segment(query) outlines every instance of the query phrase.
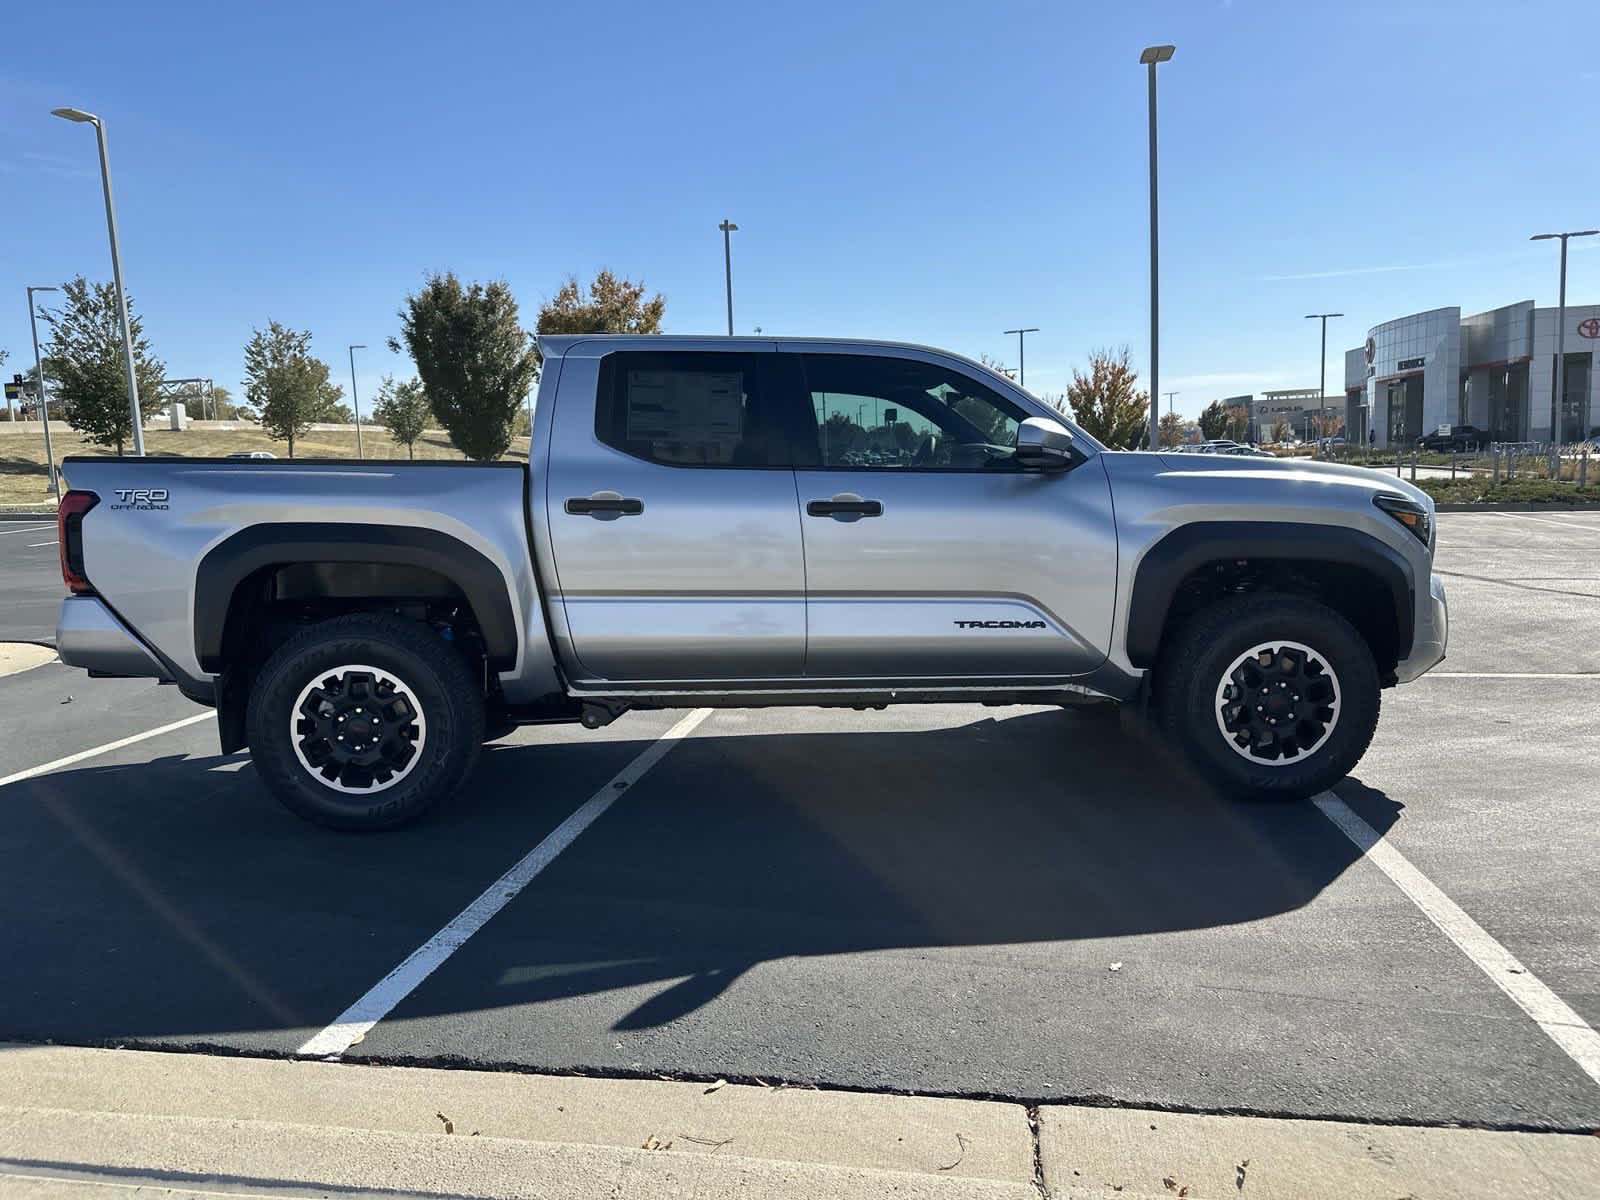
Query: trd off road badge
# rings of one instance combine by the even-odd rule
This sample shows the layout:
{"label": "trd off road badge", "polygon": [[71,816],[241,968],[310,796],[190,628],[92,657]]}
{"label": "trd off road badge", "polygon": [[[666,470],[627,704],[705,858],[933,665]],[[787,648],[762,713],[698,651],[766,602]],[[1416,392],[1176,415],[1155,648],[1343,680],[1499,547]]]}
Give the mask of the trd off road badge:
{"label": "trd off road badge", "polygon": [[142,488],[140,489],[114,489],[120,502],[109,506],[112,511],[124,511],[131,510],[142,511],[165,510],[169,508],[169,488]]}

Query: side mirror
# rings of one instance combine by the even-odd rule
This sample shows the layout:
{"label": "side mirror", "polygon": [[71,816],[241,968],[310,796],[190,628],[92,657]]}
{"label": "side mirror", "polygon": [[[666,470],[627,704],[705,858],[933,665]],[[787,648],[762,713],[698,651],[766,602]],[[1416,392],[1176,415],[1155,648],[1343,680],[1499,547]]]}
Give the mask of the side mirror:
{"label": "side mirror", "polygon": [[1072,465],[1072,433],[1061,424],[1053,420],[1035,417],[1024,420],[1018,428],[1014,459],[1025,468],[1039,470],[1060,470]]}

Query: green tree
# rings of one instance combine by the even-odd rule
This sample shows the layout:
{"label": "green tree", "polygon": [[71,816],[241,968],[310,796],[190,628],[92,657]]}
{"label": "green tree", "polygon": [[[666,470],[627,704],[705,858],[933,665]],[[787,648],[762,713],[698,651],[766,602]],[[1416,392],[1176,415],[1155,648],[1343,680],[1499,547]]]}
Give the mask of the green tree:
{"label": "green tree", "polygon": [[665,298],[659,293],[645,301],[646,284],[618,277],[607,269],[601,269],[585,291],[575,276],[569,276],[554,296],[539,309],[536,320],[536,332],[542,334],[581,333],[659,333],[665,307]]}
{"label": "green tree", "polygon": [[206,408],[216,420],[230,420],[249,419],[251,414],[244,404],[234,400],[231,391],[222,385],[214,385],[206,395]]}
{"label": "green tree", "polygon": [[1205,407],[1200,414],[1198,420],[1200,431],[1204,440],[1214,440],[1224,436],[1228,425],[1228,411],[1221,399],[1212,402]]}
{"label": "green tree", "polygon": [[412,356],[436,419],[467,458],[483,461],[497,459],[509,449],[514,419],[536,376],[538,360],[530,337],[520,324],[517,304],[504,280],[463,286],[453,273],[431,274],[422,289],[408,297],[400,312],[401,336],[389,342],[397,352],[403,343]]}
{"label": "green tree", "polygon": [[422,383],[416,378],[397,383],[392,376],[384,375],[372,411],[373,420],[386,428],[394,441],[406,447],[409,459],[414,459],[414,446],[421,436],[431,415],[431,407]]}
{"label": "green tree", "polygon": [[[52,332],[43,359],[53,404],[59,401],[69,424],[96,445],[114,447],[118,455],[134,433],[129,408],[121,325],[115,287],[109,283],[89,283],[81,275],[62,286],[60,308],[39,310],[39,315]],[[144,412],[152,415],[165,407],[158,395],[166,366],[152,354],[130,297],[128,304],[136,381]]]}
{"label": "green tree", "polygon": [[330,419],[326,415],[337,407],[343,389],[329,381],[329,366],[310,354],[311,333],[293,330],[272,320],[266,330],[256,329],[245,348],[245,381],[247,402],[257,411],[261,425],[272,439],[288,441],[288,456],[293,459],[295,443],[315,421]]}
{"label": "green tree", "polygon": [[1078,425],[1108,446],[1120,449],[1135,449],[1148,438],[1149,406],[1148,392],[1136,390],[1137,375],[1131,366],[1129,349],[1124,346],[1114,351],[1103,348],[1091,353],[1087,375],[1075,368],[1066,398]]}

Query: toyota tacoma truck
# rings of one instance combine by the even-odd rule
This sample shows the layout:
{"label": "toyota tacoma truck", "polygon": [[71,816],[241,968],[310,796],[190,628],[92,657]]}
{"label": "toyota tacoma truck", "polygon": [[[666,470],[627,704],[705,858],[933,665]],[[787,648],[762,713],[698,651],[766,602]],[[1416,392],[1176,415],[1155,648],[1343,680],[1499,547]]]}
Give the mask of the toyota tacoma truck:
{"label": "toyota tacoma truck", "polygon": [[1228,793],[1300,799],[1328,787],[1356,765],[1375,731],[1382,688],[1412,680],[1443,659],[1448,624],[1444,588],[1433,570],[1434,506],[1421,490],[1365,469],[1299,461],[1112,451],[1007,379],[960,356],[910,345],[822,340],[573,335],[544,338],[528,464],[69,457],[59,536],[66,585],[56,636],[62,661],[101,676],[157,677],[217,712],[222,752],[248,749],[266,786],[296,814],[332,827],[373,830],[408,823],[463,786],[482,744],[524,724],[571,721],[598,728],[632,708],[794,705],[874,709],[891,703],[1134,704],[1211,782]]}

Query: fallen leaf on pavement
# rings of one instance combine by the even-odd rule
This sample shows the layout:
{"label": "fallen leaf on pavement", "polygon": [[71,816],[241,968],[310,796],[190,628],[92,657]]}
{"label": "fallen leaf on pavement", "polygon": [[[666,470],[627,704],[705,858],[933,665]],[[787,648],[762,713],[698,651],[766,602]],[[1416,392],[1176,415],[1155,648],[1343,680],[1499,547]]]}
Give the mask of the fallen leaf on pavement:
{"label": "fallen leaf on pavement", "polygon": [[1246,1178],[1246,1171],[1250,1164],[1250,1159],[1245,1159],[1236,1165],[1236,1187],[1240,1192],[1244,1189]]}
{"label": "fallen leaf on pavement", "polygon": [[1165,1176],[1162,1181],[1164,1186],[1169,1190],[1176,1190],[1178,1186],[1176,1179],[1171,1176]]}
{"label": "fallen leaf on pavement", "polygon": [[454,1134],[453,1122],[441,1112],[436,1112],[436,1118],[443,1122],[444,1132],[447,1134]]}
{"label": "fallen leaf on pavement", "polygon": [[726,1079],[719,1078],[704,1089],[704,1094],[711,1094],[726,1086]]}

